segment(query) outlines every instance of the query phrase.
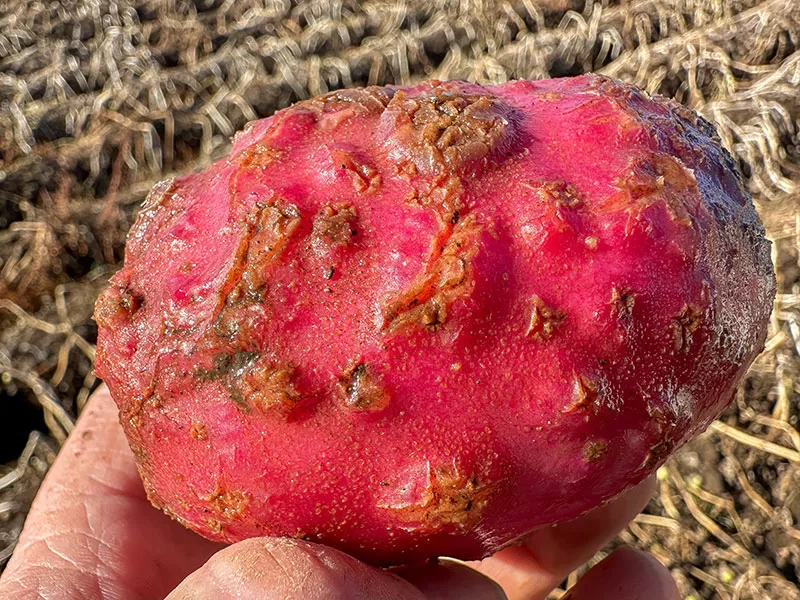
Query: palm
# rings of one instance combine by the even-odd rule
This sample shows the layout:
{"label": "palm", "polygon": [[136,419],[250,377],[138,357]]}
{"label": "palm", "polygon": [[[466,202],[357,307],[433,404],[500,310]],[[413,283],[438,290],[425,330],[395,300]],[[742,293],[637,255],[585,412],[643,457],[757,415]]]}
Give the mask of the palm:
{"label": "palm", "polygon": [[[4,597],[17,598],[32,596],[50,597],[52,590],[58,589],[61,597],[134,599],[139,598],[163,598],[187,575],[201,565],[222,546],[208,541],[185,529],[151,506],[147,499],[137,473],[133,456],[117,423],[116,408],[104,387],[89,406],[76,432],[64,447],[57,464],[45,482],[33,507],[26,530],[14,554],[25,555],[24,565],[12,559],[6,574],[8,590],[1,587]],[[30,570],[32,564],[47,565],[47,569]]]}

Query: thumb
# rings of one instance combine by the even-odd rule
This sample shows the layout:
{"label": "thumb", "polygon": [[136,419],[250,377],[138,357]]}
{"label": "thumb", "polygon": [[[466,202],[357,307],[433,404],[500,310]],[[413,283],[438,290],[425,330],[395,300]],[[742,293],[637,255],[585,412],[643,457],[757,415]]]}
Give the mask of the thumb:
{"label": "thumb", "polygon": [[633,549],[622,547],[589,571],[562,600],[680,600],[680,594],[667,569],[650,555]]}
{"label": "thumb", "polygon": [[[448,598],[468,598],[476,600],[497,600],[504,597],[495,583],[473,570],[465,568],[465,573],[458,572],[450,565],[428,565],[403,572],[415,585],[393,573],[372,567],[332,548],[299,540],[279,538],[253,538],[235,544],[217,553],[199,569],[190,575],[168,596],[166,600],[226,600],[230,599],[287,600],[441,600]],[[447,587],[447,595],[442,595],[437,589]],[[447,586],[438,586],[438,581],[446,581]],[[461,595],[452,596],[454,590]]]}

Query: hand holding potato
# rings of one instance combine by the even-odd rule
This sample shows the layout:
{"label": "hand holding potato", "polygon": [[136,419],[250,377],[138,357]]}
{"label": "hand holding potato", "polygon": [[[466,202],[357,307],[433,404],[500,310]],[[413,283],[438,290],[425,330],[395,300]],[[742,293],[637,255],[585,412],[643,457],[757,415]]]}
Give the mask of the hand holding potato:
{"label": "hand holding potato", "polygon": [[[441,600],[445,598],[485,600],[503,597],[496,583],[457,564],[428,565],[398,573],[403,577],[365,565],[335,550],[314,544],[271,538],[252,539],[226,548],[197,536],[164,516],[147,501],[112,401],[104,388],[93,397],[44,483],[29,516],[23,536],[0,581],[0,598],[19,600],[73,600],[186,598],[224,600],[231,598],[322,600]],[[499,582],[510,600],[532,600],[543,598],[549,589],[559,584],[569,570],[582,562],[628,521],[647,502],[653,486],[650,481],[628,492],[613,503],[572,522],[531,535],[523,546],[505,551],[474,566]],[[677,600],[678,596],[666,570],[653,559],[632,550],[620,550],[587,574],[570,599],[615,600]]]}

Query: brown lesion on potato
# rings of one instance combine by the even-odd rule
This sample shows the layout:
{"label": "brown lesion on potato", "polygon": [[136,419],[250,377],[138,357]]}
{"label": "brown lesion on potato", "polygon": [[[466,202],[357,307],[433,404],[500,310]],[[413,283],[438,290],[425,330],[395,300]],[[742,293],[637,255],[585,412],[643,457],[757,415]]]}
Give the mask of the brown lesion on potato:
{"label": "brown lesion on potato", "polygon": [[663,438],[654,444],[647,452],[640,468],[649,470],[664,462],[671,454],[675,444],[669,439]]}
{"label": "brown lesion on potato", "polygon": [[363,88],[350,88],[338,90],[329,93],[309,100],[301,104],[306,105],[315,110],[326,112],[346,112],[351,109],[355,114],[376,116],[383,112],[396,92],[392,89],[378,86],[370,86]]}
{"label": "brown lesion on potato", "polygon": [[278,198],[272,198],[266,202],[259,202],[247,215],[245,221],[246,228],[240,240],[225,281],[221,286],[212,330],[219,336],[231,340],[241,333],[243,319],[238,310],[239,306],[263,303],[270,266],[279,260],[300,223],[301,215],[296,206]]}
{"label": "brown lesion on potato", "polygon": [[528,325],[525,332],[526,336],[539,341],[549,341],[566,319],[567,315],[564,311],[547,306],[540,297],[534,295],[531,300],[531,310]]}
{"label": "brown lesion on potato", "polygon": [[213,532],[219,535],[223,531],[224,527],[244,518],[250,503],[250,494],[241,491],[230,489],[218,482],[214,490],[208,494],[198,498],[204,503],[203,512],[207,514],[206,520]]}
{"label": "brown lesion on potato", "polygon": [[686,304],[676,316],[672,320],[670,324],[672,330],[675,350],[680,351],[688,352],[693,340],[694,334],[703,322],[702,312],[697,306],[690,304]]}
{"label": "brown lesion on potato", "polygon": [[250,368],[242,372],[232,383],[233,387],[256,408],[260,411],[288,416],[301,400],[301,395],[296,388],[293,381],[294,368],[279,368],[265,361],[257,360]]}
{"label": "brown lesion on potato", "polygon": [[[603,75],[593,73],[588,75],[589,79],[588,86],[589,90],[596,91],[599,96],[615,101],[615,104],[624,112],[638,115],[630,105],[631,101],[635,99],[644,100],[646,97],[642,91],[632,84],[625,82]],[[622,103],[618,102],[619,98],[625,101]]]}
{"label": "brown lesion on potato", "polygon": [[209,369],[197,369],[194,376],[201,381],[219,381],[227,390],[231,398],[242,411],[249,412],[253,406],[262,411],[287,417],[300,401],[301,397],[292,380],[294,369],[290,367],[282,367],[274,364],[257,352],[241,350],[233,353],[221,352],[214,357],[214,366]]}
{"label": "brown lesion on potato", "polygon": [[149,212],[160,206],[167,197],[168,193],[173,190],[175,182],[175,178],[169,178],[158,182],[151,188],[141,206],[140,212],[145,211]]}
{"label": "brown lesion on potato", "polygon": [[254,352],[239,351],[234,353],[222,352],[215,355],[213,359],[213,366],[210,368],[197,368],[196,373],[196,377],[202,381],[222,381],[226,379],[230,376],[231,372],[239,369],[248,364],[257,358],[258,354]]}
{"label": "brown lesion on potato", "polygon": [[190,436],[194,439],[200,441],[205,441],[208,437],[207,428],[204,422],[194,421],[196,422],[192,422],[190,429]]}
{"label": "brown lesion on potato", "polygon": [[355,191],[360,194],[374,192],[380,185],[381,178],[379,173],[373,168],[362,158],[355,155],[351,152],[339,148],[330,150],[331,159],[335,167],[345,171],[350,175],[353,185]]}
{"label": "brown lesion on potato", "polygon": [[390,403],[390,393],[380,382],[371,368],[362,362],[353,361],[345,370],[337,383],[337,388],[346,406],[361,411],[372,411],[384,409]]}
{"label": "brown lesion on potato", "polygon": [[95,304],[94,313],[93,317],[99,327],[106,327],[112,324],[115,319],[120,318],[130,319],[144,304],[144,296],[133,290],[128,285],[116,286],[113,285],[99,295]]}
{"label": "brown lesion on potato", "polygon": [[401,177],[409,181],[418,176],[418,170],[415,164],[409,160],[400,160],[395,162],[393,169],[394,175]]}
{"label": "brown lesion on potato", "polygon": [[255,210],[250,212],[247,217],[247,221],[249,237],[248,244],[241,281],[244,289],[233,289],[232,293],[251,295],[260,293],[266,282],[266,273],[268,266],[277,261],[300,223],[301,216],[299,211],[295,205],[283,202],[257,205]]}
{"label": "brown lesion on potato", "polygon": [[536,186],[535,188],[542,200],[549,204],[554,204],[561,207],[571,208],[575,208],[581,205],[583,201],[582,195],[571,185],[562,180],[554,180],[552,181],[546,181]]}
{"label": "brown lesion on potato", "polygon": [[161,409],[162,401],[160,396],[154,392],[155,383],[153,383],[144,396],[134,400],[121,411],[121,418],[129,423],[129,425],[135,429],[140,428],[144,422],[143,414]]}
{"label": "brown lesion on potato", "polygon": [[601,439],[590,440],[585,443],[582,449],[582,457],[585,462],[594,462],[602,458],[607,454],[608,448],[608,441]]}
{"label": "brown lesion on potato", "polygon": [[239,164],[242,169],[264,168],[285,157],[286,153],[283,151],[272,147],[267,144],[257,142],[243,150]]}
{"label": "brown lesion on potato", "polygon": [[423,207],[431,209],[442,223],[452,223],[453,217],[457,212],[462,217],[466,212],[466,206],[464,200],[463,185],[460,178],[444,174],[436,176],[430,183],[428,187],[422,190],[414,188],[410,190],[405,199],[408,204],[419,207]]}
{"label": "brown lesion on potato", "polygon": [[314,238],[321,241],[326,245],[333,247],[340,247],[352,244],[358,233],[357,223],[358,219],[356,208],[350,204],[325,205],[314,218],[312,233]]}
{"label": "brown lesion on potato", "polygon": [[161,509],[163,513],[171,519],[179,523],[183,526],[188,529],[192,529],[190,523],[185,519],[167,507],[161,505],[154,502],[148,496],[148,499],[154,507]]}
{"label": "brown lesion on potato", "polygon": [[625,169],[626,175],[615,180],[615,187],[620,191],[606,202],[604,209],[628,213],[627,234],[631,231],[634,225],[642,220],[642,215],[645,210],[654,205],[660,204],[675,224],[685,227],[693,227],[693,221],[690,209],[694,211],[701,201],[697,182],[692,172],[688,169],[676,158],[663,153],[654,153],[634,157]]}
{"label": "brown lesion on potato", "polygon": [[452,526],[463,532],[471,531],[481,520],[482,514],[492,495],[494,487],[481,481],[475,474],[470,475],[453,466],[448,465],[431,469],[429,484],[424,491],[422,497],[418,502],[402,506],[385,506],[401,521],[421,524],[425,530],[435,531],[447,526]]}
{"label": "brown lesion on potato", "polygon": [[577,410],[589,410],[596,412],[598,408],[599,392],[599,388],[597,379],[589,376],[573,374],[573,386],[572,401],[564,410],[564,412],[573,412]]}
{"label": "brown lesion on potato", "polygon": [[410,96],[400,90],[396,93],[387,107],[393,114],[395,131],[390,137],[390,143],[409,149],[409,159],[420,173],[438,173],[464,174],[469,165],[479,163],[490,155],[498,146],[511,139],[513,127],[511,119],[512,109],[500,99],[490,96],[467,94],[440,87],[434,87],[424,95]]}
{"label": "brown lesion on potato", "polygon": [[543,217],[549,221],[554,223],[562,230],[569,226],[571,215],[583,205],[584,197],[575,187],[562,180],[524,181],[519,185],[534,192],[543,207]]}
{"label": "brown lesion on potato", "polygon": [[381,329],[385,331],[395,331],[412,324],[420,324],[430,331],[436,331],[447,321],[448,307],[458,298],[467,296],[471,291],[474,279],[472,262],[478,251],[481,229],[472,213],[459,218],[454,226],[452,216],[433,243],[433,247],[424,272],[410,288],[398,294],[383,306]]}
{"label": "brown lesion on potato", "polygon": [[126,260],[130,261],[146,251],[151,243],[160,239],[160,233],[168,229],[185,214],[185,199],[179,192],[179,188],[173,177],[156,183],[148,194],[141,207],[126,239]]}
{"label": "brown lesion on potato", "polygon": [[613,315],[619,320],[625,319],[631,317],[635,304],[636,294],[630,288],[617,286],[613,286],[609,303],[611,305]]}

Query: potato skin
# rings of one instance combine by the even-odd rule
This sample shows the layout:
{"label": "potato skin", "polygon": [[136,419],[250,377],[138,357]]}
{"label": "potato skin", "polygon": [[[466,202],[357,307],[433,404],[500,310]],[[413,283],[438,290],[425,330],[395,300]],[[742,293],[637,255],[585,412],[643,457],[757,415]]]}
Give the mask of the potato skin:
{"label": "potato skin", "polygon": [[98,344],[96,371],[109,384],[151,502],[174,518],[209,539],[231,542],[259,535],[293,536],[329,544],[377,565],[419,561],[439,554],[472,560],[488,555],[533,528],[575,517],[639,482],[722,411],[763,344],[775,289],[769,244],[727,152],[709,124],[678,104],[598,75],[485,87],[461,82],[429,82],[412,87],[344,90],[302,102],[245,128],[235,139],[232,154],[204,171],[160,183],[151,191],[129,236],[125,264],[97,302]]}

